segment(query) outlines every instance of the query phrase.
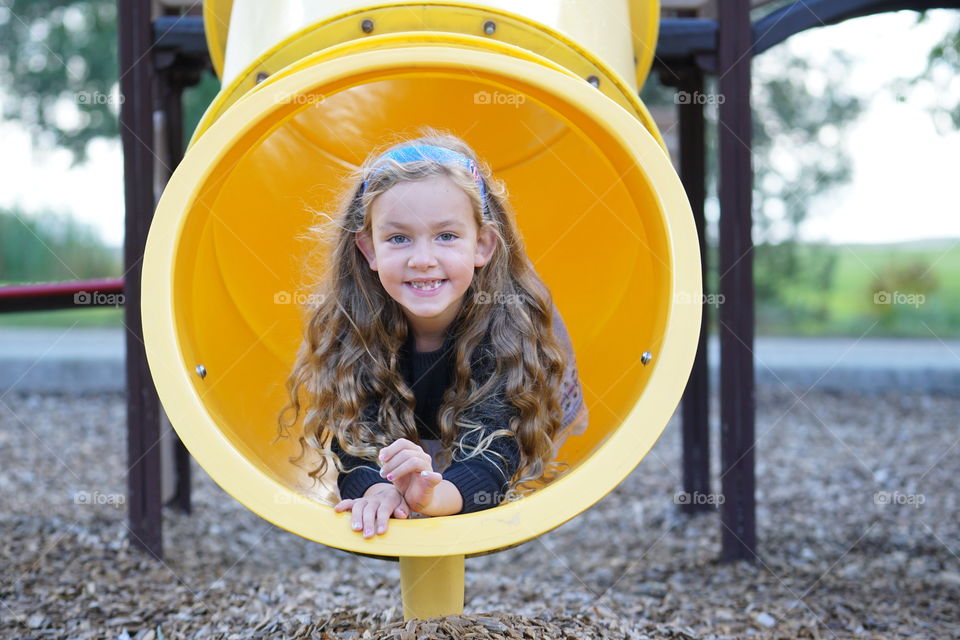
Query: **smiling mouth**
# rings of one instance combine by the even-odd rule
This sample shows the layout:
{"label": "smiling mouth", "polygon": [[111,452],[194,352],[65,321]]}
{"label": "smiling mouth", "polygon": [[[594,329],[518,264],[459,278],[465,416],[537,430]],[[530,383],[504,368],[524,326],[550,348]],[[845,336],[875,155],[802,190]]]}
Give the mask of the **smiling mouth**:
{"label": "smiling mouth", "polygon": [[442,284],[446,282],[446,279],[436,279],[438,280],[422,281],[409,281],[405,283],[415,289],[422,291],[430,291],[439,288]]}

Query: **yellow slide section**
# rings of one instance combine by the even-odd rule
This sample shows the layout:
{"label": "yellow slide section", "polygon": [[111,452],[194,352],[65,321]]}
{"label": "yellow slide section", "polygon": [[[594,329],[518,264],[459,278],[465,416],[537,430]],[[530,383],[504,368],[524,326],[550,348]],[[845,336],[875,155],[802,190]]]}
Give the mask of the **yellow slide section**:
{"label": "yellow slide section", "polygon": [[[657,2],[555,0],[525,3],[391,3],[206,1],[208,41],[225,83],[163,194],[150,230],[143,266],[143,323],[148,360],[164,409],[187,448],[214,480],[244,505],[277,525],[319,543],[359,553],[406,558],[467,557],[514,546],[561,525],[603,498],[638,464],[659,437],[680,400],[695,353],[700,323],[700,253],[690,208],[655,126],[637,97],[636,79],[646,77],[655,41],[643,43],[649,57],[636,56],[637,23],[656,37]],[[295,438],[274,443],[277,413],[285,403],[284,383],[300,342],[314,248],[302,239],[316,211],[330,211],[344,175],[387,137],[422,125],[447,129],[465,139],[507,185],[530,258],[552,292],[573,340],[591,421],[586,434],[568,439],[558,458],[573,466],[567,475],[524,499],[472,514],[394,521],[385,535],[366,540],[348,527],[348,514],[336,514],[302,470],[288,461],[300,451]],[[266,4],[291,14],[256,19]],[[601,39],[598,24],[611,30]],[[418,610],[411,599],[408,618]],[[222,22],[212,34],[210,21]]]}

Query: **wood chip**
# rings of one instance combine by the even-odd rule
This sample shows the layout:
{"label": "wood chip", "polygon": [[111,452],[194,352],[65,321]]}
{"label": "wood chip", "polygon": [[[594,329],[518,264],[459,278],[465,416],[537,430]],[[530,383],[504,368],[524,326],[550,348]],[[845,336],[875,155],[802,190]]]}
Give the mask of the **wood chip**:
{"label": "wood chip", "polygon": [[[0,636],[30,640],[42,638],[164,640],[171,638],[330,640],[551,639],[725,640],[739,638],[960,638],[960,564],[953,541],[960,540],[956,493],[960,462],[955,445],[960,399],[933,395],[807,393],[800,402],[788,392],[761,387],[757,395],[757,509],[760,562],[719,563],[722,527],[715,509],[694,517],[683,515],[675,502],[681,470],[680,425],[677,416],[642,464],[595,506],[559,528],[513,549],[467,560],[464,615],[402,621],[398,565],[323,547],[280,529],[256,516],[223,491],[194,463],[192,515],[164,509],[164,561],[154,561],[130,545],[126,506],[114,507],[116,496],[126,497],[125,397],[119,394],[82,396],[6,394],[0,407],[0,552],[4,578],[0,585]],[[716,423],[711,434],[713,446],[720,440]],[[79,502],[77,495],[101,498]]]}

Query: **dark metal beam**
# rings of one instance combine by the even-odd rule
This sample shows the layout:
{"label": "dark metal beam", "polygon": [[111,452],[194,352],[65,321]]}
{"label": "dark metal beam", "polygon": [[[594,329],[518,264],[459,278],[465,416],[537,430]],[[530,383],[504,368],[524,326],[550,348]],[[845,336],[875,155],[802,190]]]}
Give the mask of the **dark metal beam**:
{"label": "dark metal beam", "polygon": [[[703,304],[699,341],[692,369],[682,398],[683,490],[689,499],[681,502],[681,511],[691,513],[713,510],[715,502],[697,499],[710,493],[709,377],[707,354],[707,342],[709,331],[709,307]],[[704,75],[702,70],[693,64],[677,70],[675,80],[678,92],[685,93],[688,99],[679,100],[679,164],[680,176],[689,199],[698,236],[701,259],[701,278],[706,288],[707,260],[704,208],[706,192],[706,156],[704,102],[694,98],[704,93]]]}
{"label": "dark metal beam", "polygon": [[938,8],[960,8],[960,0],[803,0],[776,11],[756,22],[753,27],[754,55],[759,54],[780,43],[792,36],[808,29],[840,23],[849,19],[893,11],[906,10],[914,10],[919,11]]}
{"label": "dark metal beam", "polygon": [[[960,0],[804,0],[775,11],[759,20],[752,25],[753,54],[758,55],[794,35],[808,29],[840,23],[849,19],[893,11],[904,10],[920,11],[939,8],[952,9],[960,8]],[[711,55],[716,52],[718,27],[716,20],[697,18],[663,18],[660,24],[659,37],[656,50],[656,63],[668,67],[676,65],[678,60]]]}
{"label": "dark metal beam", "polygon": [[128,514],[131,545],[158,558],[162,558],[161,505],[161,448],[157,446],[160,436],[160,404],[147,364],[143,342],[140,304],[141,294],[141,266],[147,234],[154,210],[154,131],[153,120],[155,84],[151,6],[151,0],[118,0],[119,72],[121,93],[120,130],[124,161],[125,209],[125,236],[124,247],[127,409],[128,439]]}
{"label": "dark metal beam", "polygon": [[153,37],[156,48],[177,50],[181,55],[204,57],[208,57],[208,53],[203,21],[202,17],[188,16],[159,16],[153,22]]}
{"label": "dark metal beam", "polygon": [[714,54],[717,49],[717,24],[715,20],[709,19],[687,18],[663,18],[660,23],[658,40],[656,50],[656,57],[663,60],[688,59],[698,54]]}
{"label": "dark metal beam", "polygon": [[[853,18],[899,10],[914,10],[919,11],[940,8],[960,8],[960,0],[804,0],[775,11],[754,23],[752,27],[754,55],[761,53],[794,35],[808,29],[834,24]],[[717,50],[718,25],[714,19],[681,17],[683,18],[663,18],[660,23],[656,54],[659,63],[669,66],[672,61],[691,58],[700,55],[713,55]],[[196,16],[159,16],[153,22],[154,42],[157,48],[176,50],[182,55],[205,57],[207,52],[203,20]]]}
{"label": "dark metal beam", "polygon": [[719,43],[718,54],[719,94],[725,98],[719,102],[719,164],[720,234],[719,285],[723,303],[719,307],[721,420],[722,544],[721,560],[756,559],[755,482],[754,449],[755,443],[754,308],[752,224],[751,105],[750,101],[752,42],[749,0],[725,0],[718,4]]}

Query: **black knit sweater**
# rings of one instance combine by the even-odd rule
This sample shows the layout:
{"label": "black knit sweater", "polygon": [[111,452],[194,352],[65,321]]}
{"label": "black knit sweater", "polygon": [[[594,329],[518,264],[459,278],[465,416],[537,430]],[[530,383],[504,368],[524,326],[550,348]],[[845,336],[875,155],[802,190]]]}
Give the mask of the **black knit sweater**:
{"label": "black knit sweater", "polygon": [[[510,417],[517,415],[516,408],[505,403],[502,384],[498,392],[486,401],[465,411],[464,417],[485,427],[482,431],[466,434],[462,431],[458,439],[467,453],[461,453],[455,443],[452,463],[441,475],[457,487],[463,499],[462,514],[494,507],[501,502],[520,463],[519,445],[515,437],[500,436],[493,440],[484,455],[464,459],[481,439],[497,429],[508,428]],[[437,351],[417,352],[411,331],[399,355],[401,369],[408,384],[412,387],[416,400],[414,410],[418,434],[421,439],[439,439],[438,413],[443,393],[453,381],[454,341],[452,332],[448,331],[444,344]],[[360,498],[375,482],[391,483],[379,475],[380,466],[374,462],[346,454],[335,437],[331,447],[346,471],[338,476],[338,483],[341,499]],[[494,373],[488,337],[480,344],[472,363],[473,377],[479,387]],[[368,416],[377,416],[375,404],[363,413]],[[494,453],[507,459],[506,464]]]}

